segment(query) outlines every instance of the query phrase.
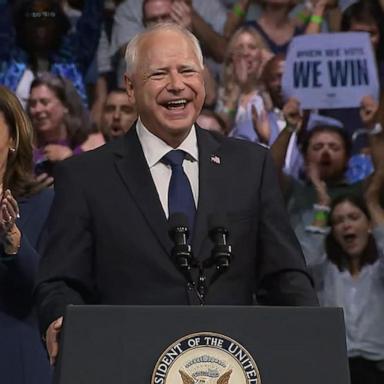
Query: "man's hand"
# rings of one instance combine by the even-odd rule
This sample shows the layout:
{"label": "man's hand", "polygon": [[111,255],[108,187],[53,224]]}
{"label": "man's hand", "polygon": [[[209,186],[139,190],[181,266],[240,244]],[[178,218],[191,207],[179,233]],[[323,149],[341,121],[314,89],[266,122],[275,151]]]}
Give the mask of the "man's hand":
{"label": "man's hand", "polygon": [[317,194],[317,204],[325,206],[330,206],[331,202],[331,198],[328,193],[327,185],[321,178],[318,164],[311,162],[306,167],[307,178],[312,182]]}
{"label": "man's hand", "polygon": [[379,104],[374,100],[372,96],[364,96],[361,102],[360,111],[360,115],[363,123],[366,128],[371,129],[374,127],[375,123],[379,122],[378,121],[378,118]]}
{"label": "man's hand", "polygon": [[46,347],[49,355],[50,363],[51,366],[55,365],[57,356],[58,356],[59,346],[59,338],[62,326],[63,321],[63,317],[59,317],[59,318],[52,322],[49,326],[46,332]]}
{"label": "man's hand", "polygon": [[303,121],[303,115],[301,111],[300,110],[300,103],[297,99],[291,98],[290,98],[284,106],[283,109],[283,114],[286,121],[287,122],[287,126],[291,128],[291,129],[298,130],[301,128]]}

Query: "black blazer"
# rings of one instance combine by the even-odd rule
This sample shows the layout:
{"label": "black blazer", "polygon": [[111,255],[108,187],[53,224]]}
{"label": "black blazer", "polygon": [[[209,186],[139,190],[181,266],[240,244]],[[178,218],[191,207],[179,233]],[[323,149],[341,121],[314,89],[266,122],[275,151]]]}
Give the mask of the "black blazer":
{"label": "black blazer", "polygon": [[[42,330],[63,313],[67,304],[99,303],[108,304],[190,304],[190,297],[187,293],[185,278],[171,259],[172,242],[169,237],[167,221],[135,130],[133,127],[125,136],[95,150],[67,160],[58,165],[55,177],[55,196],[47,230],[49,240],[41,262],[36,295]],[[307,272],[301,250],[288,221],[276,176],[268,151],[260,146],[249,142],[222,137],[197,127],[199,155],[199,199],[192,246],[196,259],[209,258],[213,246],[208,236],[208,215],[217,212],[226,212],[229,218],[230,242],[233,248],[234,258],[229,271],[224,274],[210,287],[207,297],[207,304],[248,305],[255,299],[264,304],[283,305],[317,305],[317,299]]]}
{"label": "black blazer", "polygon": [[20,212],[20,217],[17,221],[17,225],[22,234],[20,248],[17,254],[8,258],[1,246],[0,255],[0,370],[2,383],[34,384],[51,384],[51,371],[38,329],[36,315],[33,309],[32,293],[39,260],[39,255],[36,250],[38,242],[42,241],[41,232],[48,215],[53,196],[53,190],[46,189],[28,198],[22,198],[18,200]]}

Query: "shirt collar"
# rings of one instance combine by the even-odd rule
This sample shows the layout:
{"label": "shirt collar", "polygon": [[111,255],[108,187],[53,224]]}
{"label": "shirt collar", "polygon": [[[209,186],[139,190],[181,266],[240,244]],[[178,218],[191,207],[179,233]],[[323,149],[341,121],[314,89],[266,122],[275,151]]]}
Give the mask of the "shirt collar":
{"label": "shirt collar", "polygon": [[[161,160],[165,154],[174,149],[174,148],[170,146],[161,139],[152,133],[145,127],[140,118],[139,118],[136,125],[137,134],[140,142],[143,149],[144,155],[149,167],[151,168]],[[186,157],[191,161],[198,161],[198,153],[197,140],[195,126],[193,125],[188,135],[182,143],[176,148],[184,151],[190,156]]]}

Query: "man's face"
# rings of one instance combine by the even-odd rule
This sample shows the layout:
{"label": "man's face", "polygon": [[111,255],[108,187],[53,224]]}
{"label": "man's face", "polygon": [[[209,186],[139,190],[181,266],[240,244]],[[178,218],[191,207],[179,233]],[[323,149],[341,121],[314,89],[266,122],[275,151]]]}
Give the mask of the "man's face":
{"label": "man's face", "polygon": [[337,133],[329,131],[315,133],[311,138],[305,156],[306,164],[312,164],[318,167],[320,178],[325,181],[337,181],[342,179],[347,162],[347,157],[345,144],[341,136]]}
{"label": "man's face", "polygon": [[109,140],[120,136],[127,132],[137,117],[136,108],[126,93],[120,92],[111,92],[108,96],[105,104],[103,110],[101,121],[102,132]]}
{"label": "man's face", "polygon": [[128,95],[131,95],[136,104],[138,113],[144,125],[154,134],[173,147],[177,146],[185,139],[201,110],[205,96],[205,92],[201,65],[191,42],[182,32],[170,30],[154,31],[145,37],[139,44],[136,65],[132,74],[125,76]]}
{"label": "man's face", "polygon": [[278,107],[278,108],[282,109],[284,103],[282,89],[282,79],[284,68],[284,60],[276,60],[272,63],[265,81],[267,89],[271,96],[274,106]]}
{"label": "man's face", "polygon": [[170,14],[171,14],[172,0],[148,0],[144,6],[143,23],[145,27],[149,27],[155,24],[163,22],[171,22],[172,20]]}

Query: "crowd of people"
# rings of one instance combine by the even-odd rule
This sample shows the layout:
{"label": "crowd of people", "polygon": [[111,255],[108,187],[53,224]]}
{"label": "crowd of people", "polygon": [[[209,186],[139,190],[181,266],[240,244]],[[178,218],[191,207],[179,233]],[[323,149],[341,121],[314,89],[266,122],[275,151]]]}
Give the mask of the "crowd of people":
{"label": "crowd of people", "polygon": [[[384,207],[384,130],[384,91],[384,1],[377,0],[106,0],[19,0],[0,2],[0,191],[1,195],[0,226],[0,368],[10,383],[50,383],[52,371],[41,341],[34,308],[33,289],[40,258],[47,243],[47,232],[43,231],[54,196],[55,170],[59,162],[118,140],[137,124],[139,133],[144,114],[143,107],[151,102],[145,99],[145,79],[132,80],[130,69],[124,66],[137,59],[125,53],[135,35],[162,23],[173,23],[193,33],[199,41],[204,59],[203,76],[205,95],[196,123],[203,129],[214,132],[215,137],[237,138],[263,146],[274,161],[289,220],[300,244],[321,305],[343,307],[352,384],[384,384],[384,333],[380,330],[384,319]],[[292,39],[297,35],[342,32],[364,32],[369,34],[376,62],[380,89],[380,99],[365,95],[359,108],[316,110],[302,110],[299,100],[284,96],[282,82],[286,56]],[[161,84],[164,74],[158,71],[149,75]],[[180,68],[193,80],[195,68]],[[108,200],[108,191],[100,184],[100,189]],[[66,204],[75,206],[79,202],[65,199]],[[60,329],[62,320],[58,320],[53,329]],[[176,101],[171,109],[183,108]],[[84,295],[91,294],[87,286]],[[41,330],[44,335],[48,322]]]}

